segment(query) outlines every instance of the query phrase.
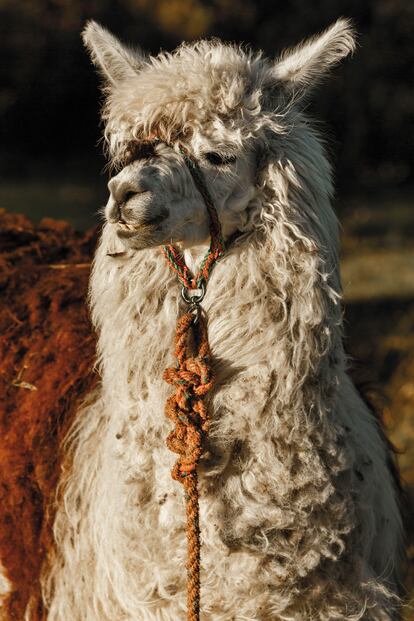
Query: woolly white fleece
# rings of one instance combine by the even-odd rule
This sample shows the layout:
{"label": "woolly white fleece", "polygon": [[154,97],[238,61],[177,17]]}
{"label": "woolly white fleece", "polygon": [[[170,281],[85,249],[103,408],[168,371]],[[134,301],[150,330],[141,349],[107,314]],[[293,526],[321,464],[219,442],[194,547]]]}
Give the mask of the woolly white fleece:
{"label": "woolly white fleece", "polygon": [[[202,621],[381,621],[397,619],[396,587],[401,539],[401,524],[394,483],[387,464],[387,450],[376,421],[348,378],[342,340],[342,318],[336,218],[331,208],[331,171],[320,139],[300,109],[300,96],[324,71],[354,48],[350,25],[342,19],[328,31],[275,62],[218,41],[201,41],[149,59],[122,46],[114,37],[92,22],[85,31],[85,40],[106,79],[105,131],[113,161],[120,166],[130,141],[155,134],[172,144],[179,137],[199,159],[228,237],[235,232],[224,258],[214,268],[204,302],[217,379],[209,409],[213,422],[200,469],[202,555]],[[186,617],[186,557],[185,518],[182,487],[169,476],[175,457],[164,445],[171,425],[164,415],[164,403],[171,389],[162,379],[163,370],[173,363],[173,338],[177,316],[184,310],[178,284],[157,247],[168,239],[187,248],[187,258],[201,256],[207,229],[205,207],[176,148],[160,143],[155,157],[127,164],[113,181],[105,226],[94,263],[90,289],[91,314],[99,335],[98,360],[103,383],[78,415],[65,446],[68,455],[60,486],[60,502],[54,526],[56,549],[44,570],[43,587],[51,621],[177,621]],[[169,217],[144,236],[139,224],[151,208],[156,214],[161,201]],[[234,155],[236,162],[215,168],[204,154],[217,151]],[[117,224],[113,214],[121,202],[129,219],[127,225]],[[127,199],[127,187],[147,192]]]}

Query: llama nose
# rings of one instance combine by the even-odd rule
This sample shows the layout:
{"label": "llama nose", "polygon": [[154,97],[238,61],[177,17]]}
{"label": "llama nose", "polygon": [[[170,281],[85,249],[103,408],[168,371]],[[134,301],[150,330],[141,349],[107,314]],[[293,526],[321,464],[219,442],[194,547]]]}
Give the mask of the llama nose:
{"label": "llama nose", "polygon": [[143,187],[142,184],[137,184],[125,183],[114,178],[109,181],[108,186],[109,191],[113,199],[118,205],[122,205],[126,203],[134,197],[147,191],[147,188]]}
{"label": "llama nose", "polygon": [[128,220],[133,215],[136,210],[136,206],[130,204],[129,201],[140,194],[144,193],[144,189],[140,192],[128,190],[123,193],[116,192],[115,197],[112,191],[107,205],[106,212],[109,221],[116,222]]}

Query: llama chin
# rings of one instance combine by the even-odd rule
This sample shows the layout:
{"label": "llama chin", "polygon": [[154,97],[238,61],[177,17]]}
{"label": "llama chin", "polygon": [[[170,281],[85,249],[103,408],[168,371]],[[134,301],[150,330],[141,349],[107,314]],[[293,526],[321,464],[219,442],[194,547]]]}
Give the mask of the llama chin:
{"label": "llama chin", "polygon": [[[349,379],[343,345],[337,221],[331,206],[332,177],[322,140],[307,118],[301,102],[330,69],[355,48],[351,23],[341,18],[322,34],[284,53],[275,61],[218,40],[183,44],[174,52],[151,57],[123,46],[113,35],[92,21],[84,30],[84,41],[105,81],[104,131],[113,165],[121,170],[111,179],[106,221],[95,257],[90,285],[90,306],[98,337],[97,361],[102,381],[77,416],[63,446],[66,456],[53,531],[55,541],[41,575],[47,621],[175,621],[186,617],[186,557],[185,510],[181,487],[170,477],[175,458],[164,444],[171,427],[163,408],[171,389],[162,379],[164,369],[172,364],[175,321],[184,306],[179,286],[157,245],[172,242],[180,245],[194,261],[204,254],[208,228],[205,205],[177,146],[180,141],[198,162],[218,212],[227,242],[226,254],[214,268],[202,304],[206,314],[216,380],[209,406],[211,426],[199,468],[202,547],[201,618],[207,621],[282,619],[286,621],[395,621],[398,617],[398,586],[402,531],[396,484],[388,466],[389,454],[376,420]],[[133,228],[129,237],[118,235],[125,223],[143,228],[150,218],[151,232]],[[150,206],[135,194],[145,191],[164,198]]]}

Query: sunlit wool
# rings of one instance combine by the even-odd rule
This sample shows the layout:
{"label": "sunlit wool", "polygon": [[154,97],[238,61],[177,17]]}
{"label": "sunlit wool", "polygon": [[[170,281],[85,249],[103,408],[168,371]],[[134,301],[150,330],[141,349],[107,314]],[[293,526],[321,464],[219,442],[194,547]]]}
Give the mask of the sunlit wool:
{"label": "sunlit wool", "polygon": [[[202,552],[202,620],[207,621],[397,620],[396,588],[401,540],[401,526],[394,482],[387,464],[387,450],[375,419],[348,378],[342,340],[342,318],[336,219],[331,207],[331,172],[320,137],[301,110],[301,99],[329,68],[354,49],[354,40],[347,20],[339,20],[326,32],[273,61],[215,40],[182,45],[176,52],[150,58],[122,46],[113,36],[92,22],[84,32],[85,41],[105,79],[105,133],[113,164],[121,166],[130,140],[158,136],[162,141],[153,161],[128,164],[115,179],[133,184],[136,177],[151,179],[155,210],[162,200],[169,215],[158,230],[121,242],[115,221],[106,223],[95,259],[90,288],[92,316],[99,335],[98,361],[103,383],[80,412],[66,442],[67,465],[62,475],[54,532],[56,545],[42,576],[49,621],[177,621],[186,617],[186,555],[185,516],[182,488],[169,476],[175,457],[164,444],[171,427],[164,415],[164,403],[170,391],[161,376],[171,362],[176,318],[183,309],[179,287],[157,245],[168,240],[183,244],[189,261],[203,256],[208,229],[205,207],[178,151],[172,145],[180,138],[195,155],[203,169],[229,243],[226,255],[214,268],[204,302],[217,379],[209,410],[213,421],[200,469]],[[236,163],[218,169],[202,158],[210,151],[236,154]]]}

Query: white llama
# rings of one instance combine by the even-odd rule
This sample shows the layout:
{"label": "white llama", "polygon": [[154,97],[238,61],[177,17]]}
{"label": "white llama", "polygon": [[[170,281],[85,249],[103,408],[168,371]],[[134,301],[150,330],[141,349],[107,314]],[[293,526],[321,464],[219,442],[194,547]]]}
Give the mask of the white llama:
{"label": "white llama", "polygon": [[[178,282],[158,247],[172,242],[183,250],[189,264],[197,264],[205,252],[209,234],[207,209],[177,146],[182,143],[198,161],[218,211],[227,245],[226,253],[213,270],[202,305],[206,314],[216,379],[209,406],[212,423],[199,469],[202,537],[201,619],[205,621],[282,621],[394,620],[398,618],[398,569],[402,536],[396,486],[389,468],[389,453],[376,420],[350,381],[342,341],[342,317],[336,218],[331,207],[331,170],[320,138],[303,112],[303,99],[333,65],[355,48],[351,25],[342,18],[319,36],[287,52],[275,61],[216,40],[181,45],[175,52],[149,57],[126,47],[96,23],[89,23],[84,33],[85,42],[105,80],[105,133],[112,161],[121,171],[110,180],[106,219],[91,278],[90,295],[93,320],[99,334],[98,353],[102,382],[99,390],[79,414],[66,442],[67,457],[54,527],[56,547],[42,573],[43,592],[49,621],[179,621],[186,617],[186,556],[185,513],[182,487],[170,478],[176,457],[164,444],[172,425],[163,412],[171,388],[163,379],[163,370],[173,363],[173,342],[176,320],[185,307]],[[144,143],[157,136],[159,143]]]}

